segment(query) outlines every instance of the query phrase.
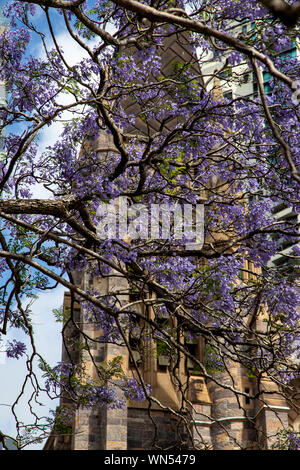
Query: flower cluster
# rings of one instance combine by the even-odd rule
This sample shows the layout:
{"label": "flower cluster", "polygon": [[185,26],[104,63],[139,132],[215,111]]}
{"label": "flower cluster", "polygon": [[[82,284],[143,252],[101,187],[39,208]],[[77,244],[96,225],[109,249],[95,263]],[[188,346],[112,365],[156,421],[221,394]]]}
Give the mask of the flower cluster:
{"label": "flower cluster", "polygon": [[7,342],[7,346],[6,353],[8,358],[14,358],[18,359],[23,356],[26,352],[26,345],[22,342],[16,340],[12,340]]}

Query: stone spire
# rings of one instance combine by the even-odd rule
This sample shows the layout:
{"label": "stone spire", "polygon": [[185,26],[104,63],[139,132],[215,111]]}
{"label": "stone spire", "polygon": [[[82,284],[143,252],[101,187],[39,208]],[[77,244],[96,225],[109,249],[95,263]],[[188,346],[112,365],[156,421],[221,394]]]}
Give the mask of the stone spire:
{"label": "stone spire", "polygon": [[[48,440],[45,449],[86,450],[118,450],[151,447],[153,427],[148,416],[147,407],[135,407],[129,403],[124,410],[107,410],[96,406],[92,409],[87,410],[81,409],[77,412],[73,424],[72,435],[66,436],[60,436],[53,433]],[[161,58],[161,76],[178,79],[180,74],[176,68],[176,64],[186,64],[194,75],[199,81],[200,86],[204,87],[195,49],[192,45],[188,32],[175,30],[164,38],[161,45],[156,46],[158,54]],[[158,399],[169,400],[171,406],[180,406],[168,374],[161,374],[157,379],[157,359],[152,355],[145,366],[144,375],[150,378],[155,384]],[[136,117],[136,123],[126,130],[126,134],[146,135],[158,131],[161,124],[158,119],[153,119],[145,124],[140,117],[142,110],[140,105],[129,97],[124,99],[124,107],[127,113]],[[128,367],[129,358],[125,348],[111,344],[98,344],[93,346],[93,354],[95,363],[109,360],[118,355],[123,356],[125,369]],[[124,292],[128,292],[127,280],[112,276],[110,278],[98,279],[90,279],[95,287],[105,295],[121,288]],[[156,409],[156,417],[158,421],[160,433],[159,438],[166,447],[171,439],[176,440],[177,426],[175,426],[170,438],[171,419],[166,413]],[[114,151],[113,138],[105,133],[101,133],[95,143],[95,150],[100,158],[107,158],[107,154]],[[78,280],[83,288],[88,288],[88,273],[79,273]],[[93,325],[86,325],[89,337],[96,337],[100,333],[93,329]],[[125,55],[135,56],[137,50],[132,48],[120,51]],[[165,126],[165,133],[174,125],[175,118]],[[70,299],[66,294],[65,301],[65,308],[69,308]],[[78,313],[79,322],[83,312],[78,304]],[[92,364],[89,358],[85,358],[87,366]],[[138,67],[140,60],[137,54],[135,61]],[[124,294],[122,301],[128,301]],[[72,340],[72,330],[68,335]],[[61,399],[61,405],[65,404]]]}

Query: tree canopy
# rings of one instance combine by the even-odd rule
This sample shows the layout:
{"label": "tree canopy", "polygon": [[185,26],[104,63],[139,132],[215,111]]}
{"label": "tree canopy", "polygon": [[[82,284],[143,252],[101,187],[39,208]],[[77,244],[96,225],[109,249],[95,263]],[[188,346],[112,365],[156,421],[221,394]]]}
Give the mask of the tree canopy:
{"label": "tree canopy", "polygon": [[[289,401],[299,374],[299,221],[299,85],[299,61],[287,51],[298,50],[297,2],[281,2],[280,14],[275,2],[228,0],[143,0],[37,0],[8,2],[3,8],[4,19],[0,34],[1,78],[7,93],[0,105],[1,155],[0,243],[1,283],[0,341],[9,358],[26,358],[26,374],[20,397],[30,387],[31,426],[20,423],[12,405],[12,417],[18,424],[16,438],[21,448],[51,431],[54,422],[39,415],[34,405],[44,394],[54,398],[64,391],[75,407],[97,404],[122,408],[124,401],[115,397],[116,380],[126,398],[160,404],[140,372],[134,351],[155,340],[159,354],[168,356],[169,371],[181,394],[181,410],[171,410],[184,420],[190,405],[186,389],[176,371],[182,355],[193,361],[195,372],[225,388],[219,373],[230,376],[229,363],[240,364],[259,384],[254,398],[263,400],[259,383],[266,376]],[[71,309],[55,313],[63,323],[64,343],[69,328],[81,335],[77,354],[92,354],[92,343],[112,343],[128,349],[135,374],[124,371],[119,357],[97,366],[98,380],[91,380],[70,349],[68,361],[48,365],[37,349],[29,299],[60,284],[70,291]],[[171,230],[168,236],[147,237],[143,229],[150,221],[151,211],[139,219],[138,211],[153,205],[178,209],[204,207],[204,242],[197,243],[186,234],[180,238],[173,228],[175,217],[170,217]],[[116,201],[127,201],[132,231],[111,237],[104,208],[116,208]],[[256,95],[225,97],[223,82],[242,84],[247,72],[258,86]],[[92,339],[74,313],[79,303],[85,319],[103,331],[101,335]],[[78,282],[77,272],[93,279],[115,278],[114,286],[105,292],[85,279]],[[62,30],[83,54],[76,62],[58,38]],[[196,357],[181,337],[203,338],[203,357]],[[163,62],[173,40],[186,53],[173,57],[165,67]],[[276,219],[276,207],[284,204],[294,217]],[[238,403],[246,391],[232,387]],[[284,248],[282,265],[271,262]],[[236,35],[237,28],[250,23],[249,29]],[[30,340],[26,344],[19,338],[20,329]],[[212,70],[206,65],[217,60],[220,67]],[[37,368],[43,369],[44,379],[37,378]],[[128,340],[134,330],[137,341]],[[294,434],[292,447],[298,445]],[[289,20],[293,6],[293,22]]]}

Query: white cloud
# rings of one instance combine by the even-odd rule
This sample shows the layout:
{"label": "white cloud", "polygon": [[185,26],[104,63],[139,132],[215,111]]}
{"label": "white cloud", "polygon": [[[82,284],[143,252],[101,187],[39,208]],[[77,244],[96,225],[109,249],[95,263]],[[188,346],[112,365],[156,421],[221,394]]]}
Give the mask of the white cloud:
{"label": "white cloud", "polygon": [[[89,54],[71,37],[67,31],[64,31],[56,36],[56,40],[67,63],[71,67],[79,63],[82,59],[89,58]],[[46,149],[48,147],[53,145],[59,137],[62,132],[64,127],[64,123],[73,119],[75,108],[70,111],[64,111],[55,121],[51,126],[44,128],[40,134],[38,158]],[[45,188],[42,184],[36,184],[32,189],[33,197],[36,198],[47,199],[52,197],[52,193]],[[59,104],[63,106],[70,104],[74,102],[74,96],[66,93],[61,93],[56,99]],[[41,45],[35,54],[41,59],[45,59],[46,55],[43,47]],[[91,49],[96,45],[96,41],[91,41],[89,45]]]}

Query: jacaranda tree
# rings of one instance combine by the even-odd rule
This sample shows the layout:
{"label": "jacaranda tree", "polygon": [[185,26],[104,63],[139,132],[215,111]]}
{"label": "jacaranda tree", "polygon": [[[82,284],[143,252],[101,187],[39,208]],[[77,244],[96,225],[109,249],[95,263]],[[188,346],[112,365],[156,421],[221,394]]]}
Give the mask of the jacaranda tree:
{"label": "jacaranda tree", "polygon": [[[267,377],[291,401],[292,385],[299,376],[299,249],[297,245],[299,230],[298,218],[277,220],[273,208],[284,203],[295,214],[300,213],[299,194],[300,173],[298,84],[299,62],[283,52],[298,45],[298,2],[280,2],[281,11],[270,2],[231,0],[25,0],[3,3],[4,25],[0,32],[1,78],[7,94],[0,106],[1,146],[0,254],[1,282],[0,342],[9,358],[26,357],[26,375],[18,400],[29,386],[28,406],[33,408],[31,426],[20,424],[14,403],[11,416],[18,424],[18,444],[21,448],[50,432],[54,422],[38,415],[33,405],[45,394],[54,398],[63,392],[73,407],[61,409],[60,424],[67,426],[69,412],[98,403],[104,406],[122,407],[126,398],[159,403],[140,372],[134,352],[155,340],[158,353],[169,356],[169,371],[182,397],[182,408],[173,412],[185,421],[190,404],[176,368],[182,355],[193,361],[196,371],[207,381],[216,381],[221,387],[220,373],[230,375],[229,363],[240,364],[259,384],[254,398],[261,399],[260,380]],[[55,314],[62,317],[64,342],[70,329],[81,337],[69,353],[69,359],[59,364],[48,364],[36,348],[29,299],[60,284],[70,291],[71,308]],[[127,348],[135,374],[124,371],[120,357],[97,366],[98,380],[89,378],[73,350],[92,354],[91,343],[114,343]],[[257,84],[257,95],[224,97],[219,73],[237,70],[242,62]],[[175,212],[187,210],[195,217],[204,211],[203,243],[191,238],[191,230],[178,235]],[[175,208],[167,236],[158,233],[164,217],[153,220],[153,212],[143,210],[156,204]],[[82,56],[76,64],[57,39],[58,24],[82,50]],[[107,292],[97,288],[97,284],[79,283],[75,275],[80,271],[97,280],[112,276],[122,281]],[[172,60],[165,69],[162,63],[169,39],[175,37],[187,50],[186,56]],[[92,339],[74,315],[75,306],[81,305],[85,321],[95,323],[103,333]],[[112,228],[119,205],[126,200],[131,230],[120,231],[121,220]],[[202,337],[204,357],[194,357],[182,337]],[[202,72],[213,54],[224,62],[222,71]],[[297,436],[287,431],[277,446],[297,448]],[[291,246],[280,266],[269,262],[285,246]],[[235,35],[235,26],[251,22],[251,30],[244,34]],[[64,125],[54,139],[50,128],[59,122]],[[50,131],[46,147],[40,145],[40,135]],[[156,237],[144,232],[148,224],[157,228]],[[43,199],[36,198],[36,186],[44,188]],[[124,400],[116,397],[116,382],[123,391]],[[243,81],[243,74],[232,74],[228,80]],[[26,344],[19,339],[19,329],[30,339]],[[238,401],[246,391],[232,388]],[[43,369],[44,379],[39,379],[38,368]],[[267,75],[269,88],[263,85]]]}

